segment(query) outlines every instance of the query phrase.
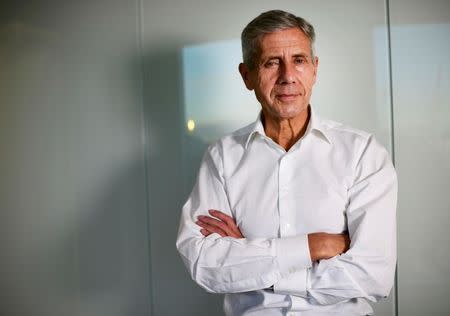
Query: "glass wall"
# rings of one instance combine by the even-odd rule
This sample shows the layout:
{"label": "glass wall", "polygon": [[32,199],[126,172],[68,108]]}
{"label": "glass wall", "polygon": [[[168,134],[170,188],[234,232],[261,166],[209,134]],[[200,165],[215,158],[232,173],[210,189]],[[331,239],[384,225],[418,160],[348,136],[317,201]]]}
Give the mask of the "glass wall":
{"label": "glass wall", "polygon": [[[148,122],[149,158],[150,230],[154,310],[155,315],[177,314],[179,307],[172,302],[183,299],[183,315],[221,315],[223,296],[207,294],[190,279],[174,247],[180,211],[193,185],[201,158],[207,146],[221,136],[255,120],[259,111],[259,105],[251,92],[247,91],[238,72],[238,65],[241,60],[239,37],[244,26],[261,12],[275,8],[272,1],[244,2],[240,1],[214,2],[197,0],[184,2],[167,2],[156,5],[153,1],[143,1],[143,40],[146,78],[145,85],[146,118]],[[373,133],[385,147],[391,150],[391,130],[388,38],[385,1],[301,1],[283,1],[277,3],[277,8],[293,12],[307,19],[316,27],[317,39],[316,50],[319,57],[319,73],[312,104],[321,115]],[[376,305],[377,315],[393,315],[394,309],[392,296],[387,301]]]}
{"label": "glass wall", "polygon": [[10,316],[103,315],[150,315],[149,258],[144,154],[142,104],[142,71],[137,32],[137,2],[109,1],[47,1],[2,1],[0,5],[0,184],[0,315]]}
{"label": "glass wall", "polygon": [[449,315],[450,303],[447,297],[450,287],[450,253],[448,231],[450,220],[450,200],[448,192],[450,185],[450,4],[446,1],[413,1],[391,0],[392,67],[394,112],[395,157],[399,178],[399,195],[398,224],[399,236],[398,259],[398,303],[399,315]]}
{"label": "glass wall", "polygon": [[0,3],[0,191],[0,267],[0,315],[222,315],[222,295],[207,294],[191,280],[175,247],[180,212],[195,180],[200,160],[207,146],[223,135],[256,120],[260,106],[242,82],[237,68],[241,58],[239,37],[244,25],[264,10],[283,9],[304,17],[315,26],[317,35],[316,50],[319,60],[318,80],[313,93],[312,105],[320,115],[372,133],[389,150],[396,165],[399,181],[398,236],[398,281],[389,298],[375,306],[376,316],[447,315],[450,307],[445,295],[450,289],[450,254],[448,248],[450,165],[449,95],[450,77],[450,3],[445,0],[409,0],[279,1],[274,5],[274,1],[136,0],[130,2],[93,0],[76,1],[10,1]]}

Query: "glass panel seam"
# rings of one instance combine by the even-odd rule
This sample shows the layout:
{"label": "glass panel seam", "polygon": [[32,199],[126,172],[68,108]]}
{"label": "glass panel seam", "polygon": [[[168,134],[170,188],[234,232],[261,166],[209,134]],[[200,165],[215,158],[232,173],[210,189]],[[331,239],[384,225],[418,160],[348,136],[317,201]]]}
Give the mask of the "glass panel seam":
{"label": "glass panel seam", "polygon": [[139,62],[138,61],[139,73],[139,100],[141,107],[141,147],[143,151],[142,156],[143,160],[144,178],[144,192],[145,200],[146,222],[147,247],[148,281],[148,303],[147,312],[149,312],[149,316],[154,315],[153,308],[154,308],[153,301],[153,287],[152,272],[151,251],[150,228],[150,206],[148,170],[149,157],[148,152],[149,146],[147,134],[148,130],[148,123],[146,117],[144,91],[146,78],[146,74],[143,47],[143,29],[144,15],[143,0],[136,0],[135,4],[136,8],[136,38]]}
{"label": "glass panel seam", "polygon": [[[392,47],[390,15],[390,0],[385,0],[386,26],[387,35],[388,73],[389,88],[390,124],[390,141],[392,160],[394,166],[396,165],[395,156],[395,145],[394,122],[394,111],[393,88],[393,84],[392,61]],[[398,256],[397,258],[397,266],[395,276],[393,301],[394,305],[394,312],[395,316],[399,316],[398,295]],[[397,242],[398,240],[398,234],[397,236]]]}

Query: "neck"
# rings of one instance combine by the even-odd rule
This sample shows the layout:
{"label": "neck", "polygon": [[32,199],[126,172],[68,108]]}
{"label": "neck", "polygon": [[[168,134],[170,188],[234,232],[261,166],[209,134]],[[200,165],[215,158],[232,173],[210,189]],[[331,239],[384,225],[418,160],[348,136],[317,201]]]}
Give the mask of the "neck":
{"label": "neck", "polygon": [[269,116],[263,109],[263,122],[264,128],[266,135],[274,141],[281,146],[287,151],[305,134],[308,124],[310,117],[310,106],[309,106],[297,116],[293,118],[285,119],[276,118]]}

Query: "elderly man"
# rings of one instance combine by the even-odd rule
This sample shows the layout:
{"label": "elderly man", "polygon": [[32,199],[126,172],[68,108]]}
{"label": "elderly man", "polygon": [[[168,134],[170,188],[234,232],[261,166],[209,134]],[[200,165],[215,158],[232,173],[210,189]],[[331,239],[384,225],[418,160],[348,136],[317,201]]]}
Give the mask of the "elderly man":
{"label": "elderly man", "polygon": [[224,310],[227,315],[366,315],[374,313],[368,301],[374,302],[388,295],[393,285],[396,259],[396,212],[397,184],[396,173],[387,152],[370,134],[318,116],[310,104],[311,92],[317,77],[318,61],[313,48],[315,35],[313,27],[303,19],[286,12],[275,10],[261,14],[248,24],[242,32],[243,63],[238,67],[247,88],[254,91],[261,106],[261,112],[255,122],[221,139],[209,147],[203,158],[196,184],[182,211],[177,242],[177,248],[193,279],[208,292],[225,293]]}

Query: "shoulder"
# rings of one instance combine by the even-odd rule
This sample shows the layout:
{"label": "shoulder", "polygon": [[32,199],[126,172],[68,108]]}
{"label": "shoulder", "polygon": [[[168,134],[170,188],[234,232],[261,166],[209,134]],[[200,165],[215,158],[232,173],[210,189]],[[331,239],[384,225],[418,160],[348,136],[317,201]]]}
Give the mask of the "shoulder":
{"label": "shoulder", "polygon": [[230,153],[230,151],[234,151],[240,149],[244,149],[249,136],[253,133],[255,124],[254,122],[243,127],[238,129],[233,132],[223,136],[218,140],[212,144],[208,148],[208,152],[214,153],[214,155],[218,155],[223,156],[224,153]]}
{"label": "shoulder", "polygon": [[351,160],[354,167],[360,162],[363,157],[367,157],[368,160],[389,159],[389,154],[385,147],[377,140],[374,134],[368,132],[342,123],[327,119],[322,119],[321,123],[336,150],[342,152]]}
{"label": "shoulder", "polygon": [[360,129],[355,128],[351,126],[338,122],[328,119],[322,119],[321,122],[322,125],[330,136],[333,141],[342,142],[356,142],[361,141],[363,142],[368,140],[372,135],[370,133]]}
{"label": "shoulder", "polygon": [[218,140],[210,145],[209,145],[205,155],[213,161],[215,165],[223,167],[223,164],[231,159],[233,160],[238,157],[242,156],[245,150],[246,143],[249,137],[253,132],[255,123],[251,123],[233,132],[223,136]]}

